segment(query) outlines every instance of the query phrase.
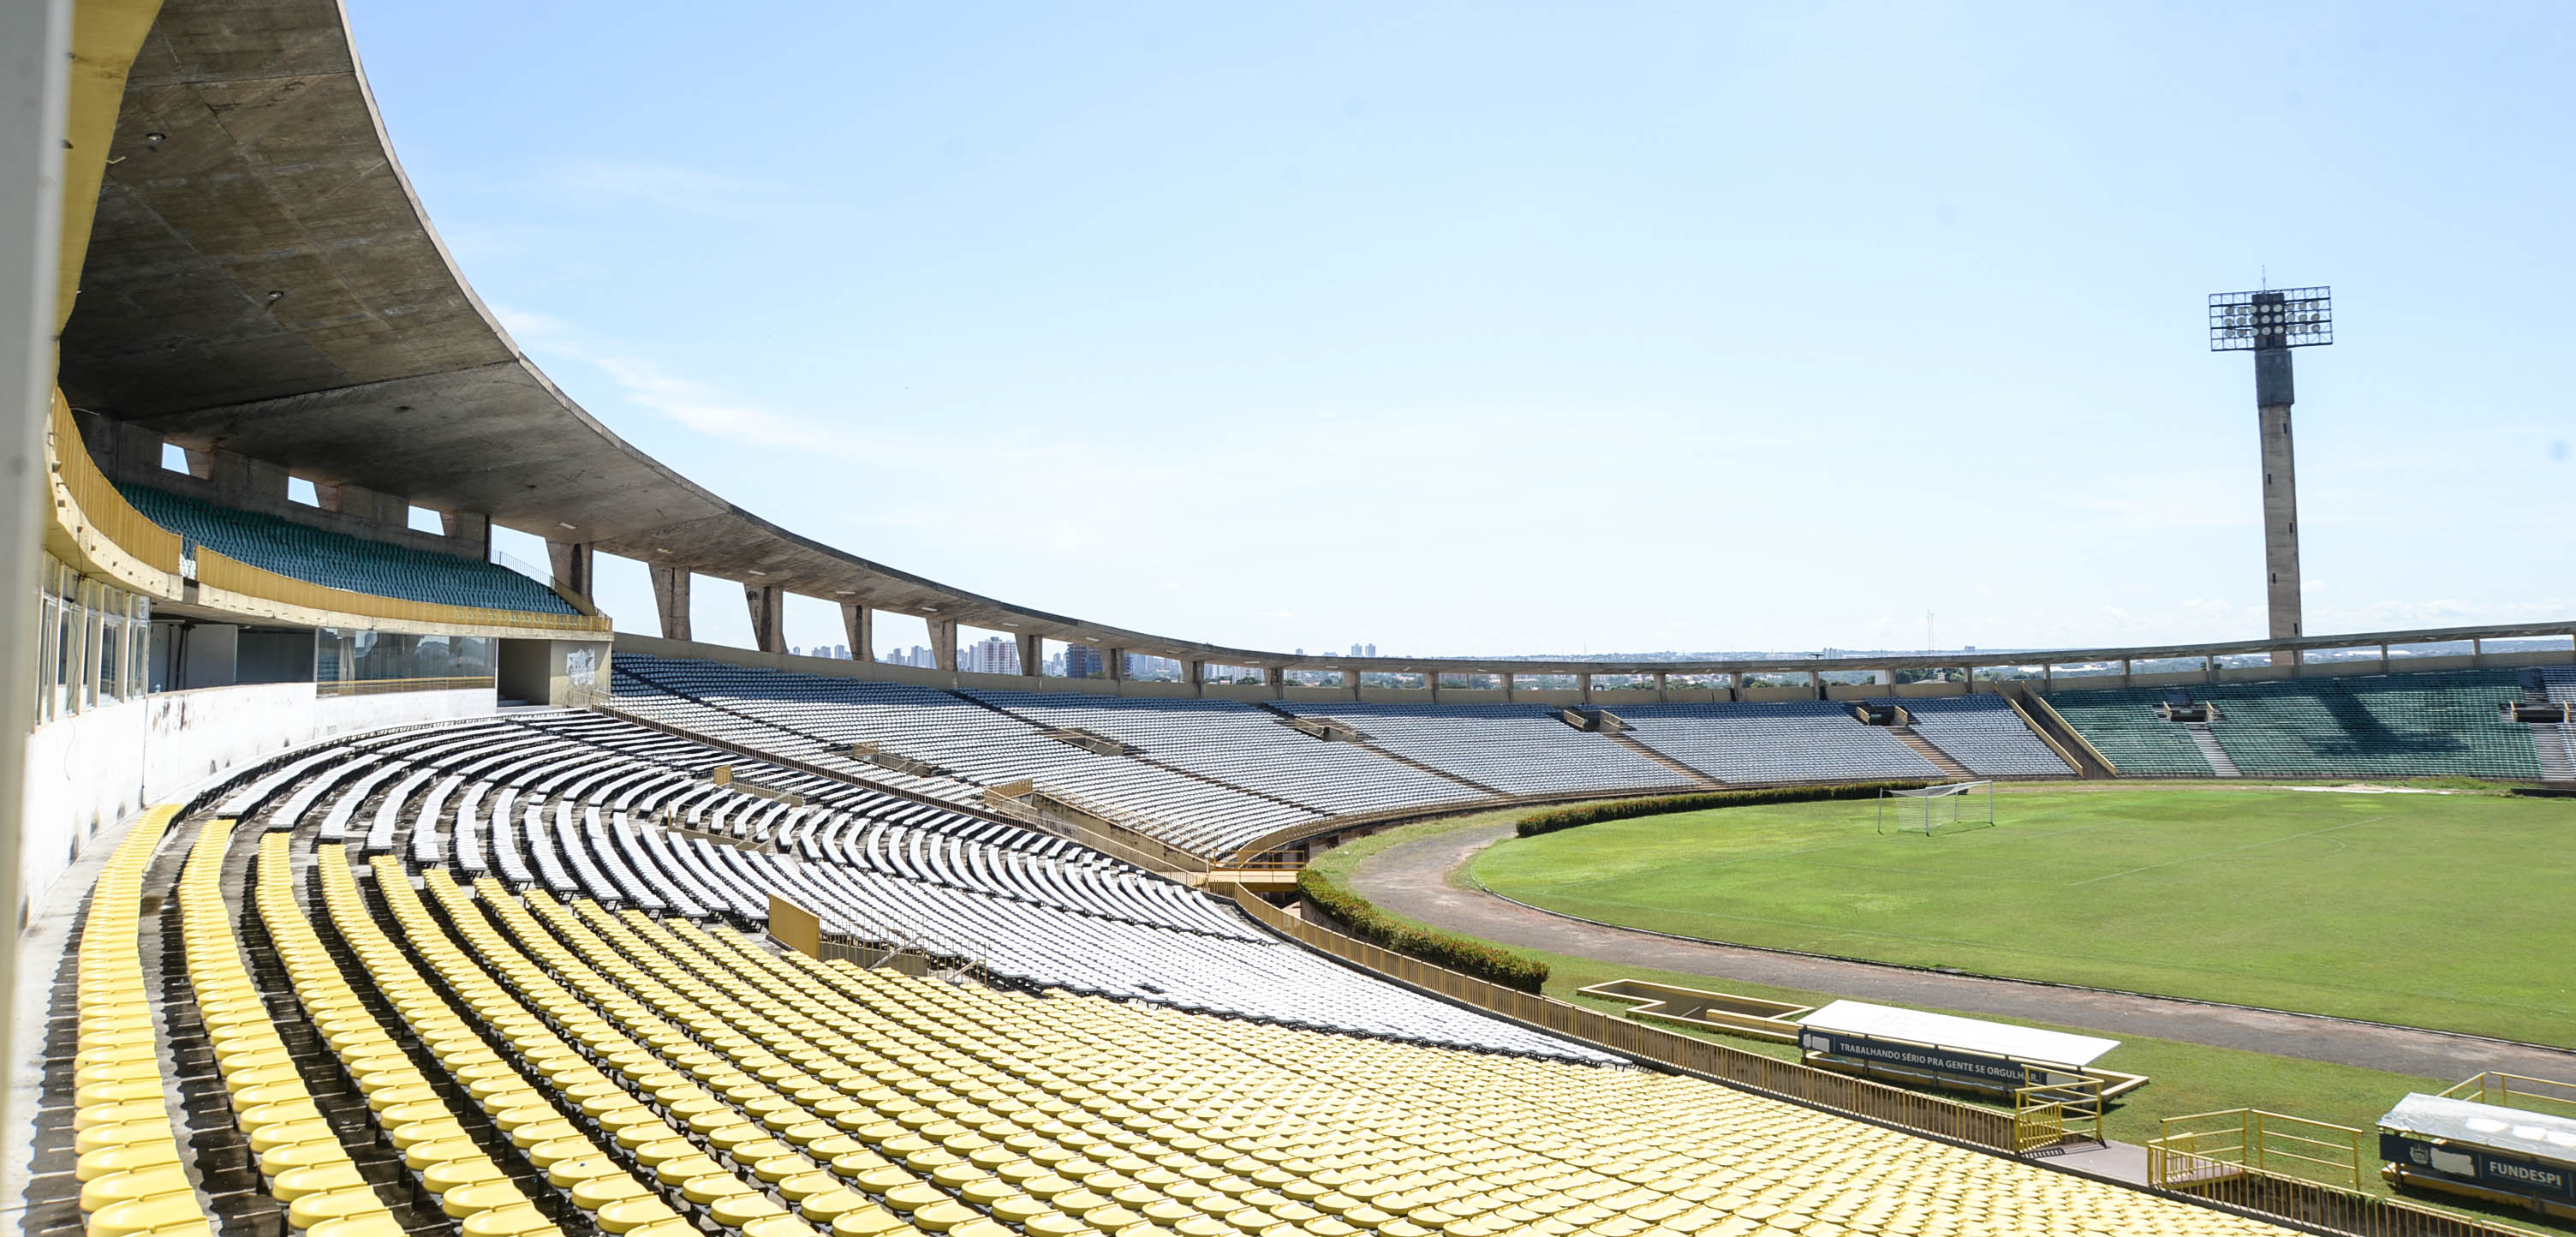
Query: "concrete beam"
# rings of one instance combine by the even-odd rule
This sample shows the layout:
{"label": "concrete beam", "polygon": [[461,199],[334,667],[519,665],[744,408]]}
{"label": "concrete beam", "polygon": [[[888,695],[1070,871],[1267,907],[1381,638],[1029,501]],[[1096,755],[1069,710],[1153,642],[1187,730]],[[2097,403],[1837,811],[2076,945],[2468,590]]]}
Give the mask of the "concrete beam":
{"label": "concrete beam", "polygon": [[845,602],[840,606],[843,623],[853,659],[862,662],[874,662],[873,639],[873,611],[865,605]]}
{"label": "concrete beam", "polygon": [[666,564],[649,564],[648,569],[655,597],[660,634],[664,639],[692,640],[691,595],[691,573],[684,568]]}
{"label": "concrete beam", "polygon": [[785,653],[786,647],[783,632],[783,610],[784,592],[779,586],[744,584],[745,594],[756,649],[766,653]]}

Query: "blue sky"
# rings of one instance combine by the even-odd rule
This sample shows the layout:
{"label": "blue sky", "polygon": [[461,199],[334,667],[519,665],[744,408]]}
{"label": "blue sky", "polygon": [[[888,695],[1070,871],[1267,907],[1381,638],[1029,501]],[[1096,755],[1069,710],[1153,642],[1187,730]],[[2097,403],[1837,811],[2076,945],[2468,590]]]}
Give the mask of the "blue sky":
{"label": "blue sky", "polygon": [[[2204,297],[2261,283],[2334,285],[2339,342],[2298,354],[2300,485],[2311,632],[2576,616],[2576,470],[2566,370],[2576,10],[2543,6],[990,6],[352,3],[360,50],[401,159],[470,279],[552,377],[620,434],[761,515],[894,566],[1051,611],[1233,645],[1450,653],[1920,646],[1929,609],[1942,645],[2057,646],[2259,636],[2262,570],[2250,361],[2205,351]],[[610,564],[600,594],[624,626],[654,630],[642,568]],[[748,641],[731,589],[700,585],[699,637]],[[839,640],[829,606],[791,607],[791,642]]]}

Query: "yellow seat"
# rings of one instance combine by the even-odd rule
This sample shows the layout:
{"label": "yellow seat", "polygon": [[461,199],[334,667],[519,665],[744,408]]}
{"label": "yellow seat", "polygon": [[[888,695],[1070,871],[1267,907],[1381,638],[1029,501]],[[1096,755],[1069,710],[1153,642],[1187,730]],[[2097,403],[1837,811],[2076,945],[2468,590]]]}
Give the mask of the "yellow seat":
{"label": "yellow seat", "polygon": [[85,1185],[80,1193],[80,1206],[84,1212],[94,1212],[118,1203],[172,1193],[189,1191],[192,1187],[185,1170],[174,1161],[96,1178]]}
{"label": "yellow seat", "polygon": [[163,1227],[204,1220],[192,1191],[178,1191],[118,1202],[91,1214],[87,1223],[87,1233],[92,1237],[134,1237]]}
{"label": "yellow seat", "polygon": [[487,1157],[474,1156],[455,1159],[431,1165],[420,1172],[422,1186],[433,1193],[439,1194],[481,1182],[502,1179],[504,1175],[500,1167]]}
{"label": "yellow seat", "polygon": [[475,1183],[448,1190],[440,1199],[441,1210],[451,1218],[463,1219],[488,1211],[526,1204],[530,1202],[516,1185],[505,1179],[495,1179]]}
{"label": "yellow seat", "polygon": [[552,1223],[532,1204],[522,1204],[483,1212],[464,1219],[461,1230],[464,1237],[525,1237],[552,1228]]}
{"label": "yellow seat", "polygon": [[326,1221],[387,1210],[373,1189],[363,1184],[354,1187],[311,1193],[298,1198],[289,1206],[288,1223],[293,1229],[310,1229]]}
{"label": "yellow seat", "polygon": [[759,1220],[785,1214],[784,1209],[765,1195],[747,1190],[741,1193],[728,1195],[714,1199],[708,1205],[708,1216],[714,1223],[727,1228],[742,1229]]}
{"label": "yellow seat", "polygon": [[678,1214],[657,1198],[648,1195],[616,1200],[596,1209],[595,1218],[601,1230],[616,1234],[625,1234],[676,1219]]}

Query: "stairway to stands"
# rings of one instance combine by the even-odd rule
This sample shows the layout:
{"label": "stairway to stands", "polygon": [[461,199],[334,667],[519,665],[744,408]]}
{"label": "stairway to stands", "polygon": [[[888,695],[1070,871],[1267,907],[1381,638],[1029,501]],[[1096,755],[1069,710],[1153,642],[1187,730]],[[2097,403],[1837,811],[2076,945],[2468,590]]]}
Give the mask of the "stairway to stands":
{"label": "stairway to stands", "polygon": [[1597,732],[1627,748],[1638,755],[1670,769],[1690,783],[1711,788],[1725,787],[1728,783],[1700,771],[1653,748],[1622,731],[1604,730]]}
{"label": "stairway to stands", "polygon": [[2206,722],[2184,723],[2184,727],[2210,764],[2214,775],[2222,777],[2242,777],[2242,772],[2210,731]]}
{"label": "stairway to stands", "polygon": [[1941,769],[1952,780],[1976,780],[1976,775],[1914,731],[1910,724],[1885,727],[1887,732]]}
{"label": "stairway to stands", "polygon": [[2545,782],[2576,783],[2576,725],[2542,725],[2529,727]]}

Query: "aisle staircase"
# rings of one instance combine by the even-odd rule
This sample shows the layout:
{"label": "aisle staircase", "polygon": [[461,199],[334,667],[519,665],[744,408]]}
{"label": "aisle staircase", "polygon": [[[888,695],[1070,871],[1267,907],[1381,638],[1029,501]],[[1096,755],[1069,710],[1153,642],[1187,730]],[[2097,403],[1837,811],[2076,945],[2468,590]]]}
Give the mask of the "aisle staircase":
{"label": "aisle staircase", "polygon": [[1920,735],[1908,723],[1883,727],[1887,732],[1941,769],[1946,776],[1953,780],[1976,780],[1976,775]]}
{"label": "aisle staircase", "polygon": [[2243,777],[2242,772],[2230,756],[2214,737],[2206,722],[2188,722],[2182,724],[2211,766],[2214,775],[2221,777]]}
{"label": "aisle staircase", "polygon": [[2542,772],[2543,781],[2551,783],[2576,783],[2576,726],[2562,725],[2533,725],[2530,730]]}

